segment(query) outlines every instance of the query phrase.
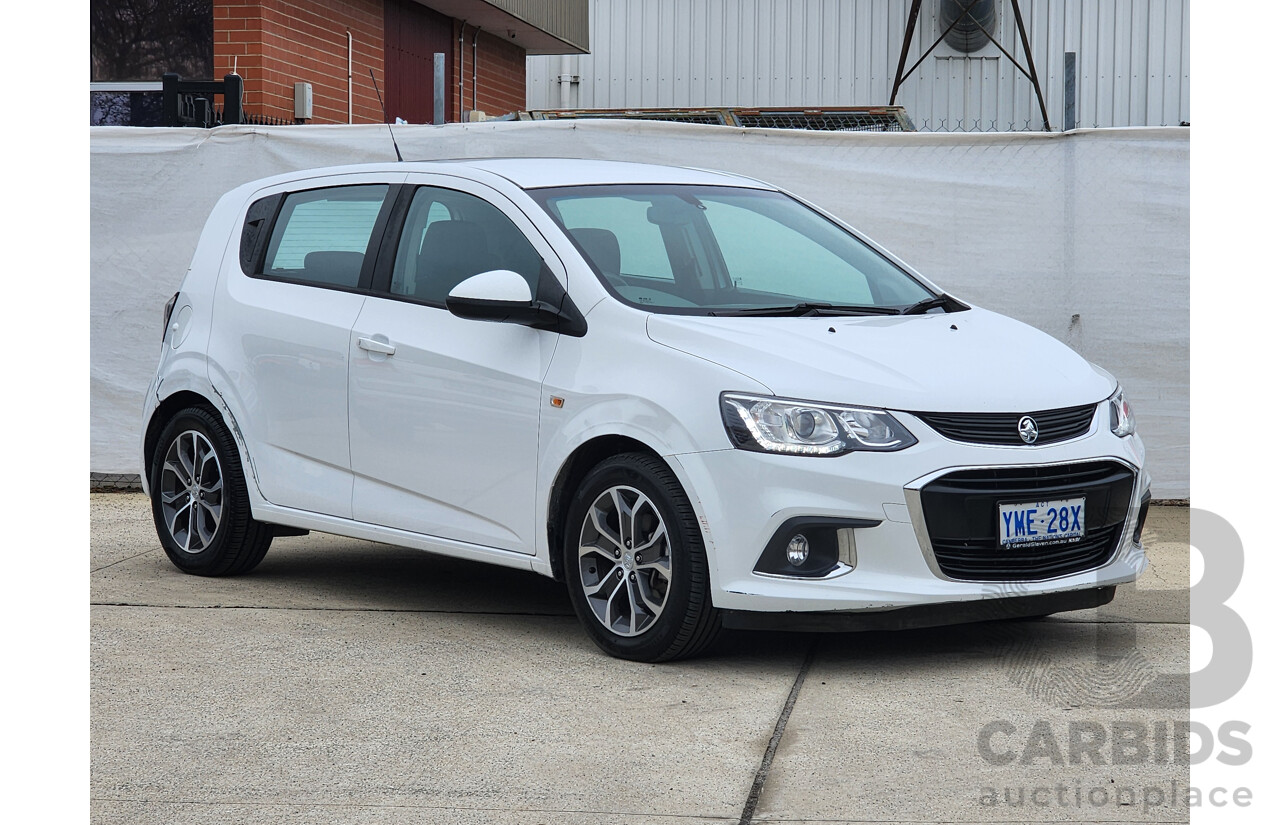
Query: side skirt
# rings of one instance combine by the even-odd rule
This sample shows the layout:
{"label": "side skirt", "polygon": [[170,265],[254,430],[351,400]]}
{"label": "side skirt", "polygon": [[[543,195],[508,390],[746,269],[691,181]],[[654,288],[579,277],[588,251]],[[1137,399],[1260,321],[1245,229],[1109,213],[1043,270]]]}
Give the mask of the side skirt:
{"label": "side skirt", "polygon": [[550,575],[549,565],[533,556],[429,535],[268,504],[260,504],[254,508],[253,516],[257,520],[303,530],[311,530],[437,553],[443,555],[505,566]]}

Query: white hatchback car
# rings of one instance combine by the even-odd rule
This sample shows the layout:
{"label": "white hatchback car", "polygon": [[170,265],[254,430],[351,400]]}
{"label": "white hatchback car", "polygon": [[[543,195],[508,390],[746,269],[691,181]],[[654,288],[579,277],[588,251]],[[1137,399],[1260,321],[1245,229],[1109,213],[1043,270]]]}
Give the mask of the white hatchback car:
{"label": "white hatchback car", "polygon": [[160,541],[176,567],[202,576],[244,573],[259,563],[274,536],[323,531],[536,571],[564,581],[583,625],[605,651],[631,660],[658,661],[696,654],[724,627],[893,628],[1037,615],[1104,604],[1147,565],[1140,540],[1150,489],[1133,417],[1116,380],[1043,332],[952,298],[856,231],[798,198],[757,180],[712,171],[554,158],[362,165],[294,173],[243,185],[222,197],[209,218],[180,291],[168,302],[161,362],[146,397],[141,456]]}

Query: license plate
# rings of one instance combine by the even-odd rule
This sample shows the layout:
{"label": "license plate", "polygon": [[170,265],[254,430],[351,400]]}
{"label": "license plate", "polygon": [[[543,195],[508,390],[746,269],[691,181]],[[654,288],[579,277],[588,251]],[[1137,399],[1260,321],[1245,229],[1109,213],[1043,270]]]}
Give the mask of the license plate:
{"label": "license plate", "polygon": [[1035,502],[999,504],[998,525],[1001,546],[1005,547],[1059,542],[1076,540],[1084,536],[1085,512],[1085,497]]}

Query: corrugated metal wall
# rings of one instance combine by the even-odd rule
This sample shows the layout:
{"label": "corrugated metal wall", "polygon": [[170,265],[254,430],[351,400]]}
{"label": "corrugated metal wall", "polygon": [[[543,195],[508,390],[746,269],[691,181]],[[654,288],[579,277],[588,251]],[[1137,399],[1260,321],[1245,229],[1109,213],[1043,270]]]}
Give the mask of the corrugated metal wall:
{"label": "corrugated metal wall", "polygon": [[[911,0],[591,0],[591,55],[528,57],[528,105],[529,109],[724,106],[829,106],[888,104]],[[1077,53],[1076,125],[1085,127],[1173,125],[1189,120],[1189,0],[1023,0],[1020,4],[1053,129],[1063,128],[1065,52]],[[921,130],[973,131],[1040,130],[1043,126],[1032,85],[992,43],[967,56],[942,43],[928,56],[899,92],[898,99]],[[937,0],[924,0],[908,67],[941,35]],[[1026,65],[1010,1],[1000,0],[996,35],[1001,45]],[[563,76],[578,77],[578,82],[560,83]]]}
{"label": "corrugated metal wall", "polygon": [[589,0],[487,0],[487,2],[540,29],[576,47],[589,48]]}

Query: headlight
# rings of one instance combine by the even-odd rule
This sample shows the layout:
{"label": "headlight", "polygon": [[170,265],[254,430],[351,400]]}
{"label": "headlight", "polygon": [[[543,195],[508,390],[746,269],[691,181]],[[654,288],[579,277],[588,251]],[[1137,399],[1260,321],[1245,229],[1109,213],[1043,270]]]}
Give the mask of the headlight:
{"label": "headlight", "polygon": [[1118,387],[1116,391],[1108,401],[1111,431],[1118,437],[1124,437],[1133,434],[1136,429],[1136,420],[1132,410],[1126,399],[1122,388]]}
{"label": "headlight", "polygon": [[888,412],[877,410],[724,392],[721,396],[721,412],[726,429],[735,447],[750,450],[800,455],[839,455],[853,451],[897,451],[917,443],[915,437]]}

